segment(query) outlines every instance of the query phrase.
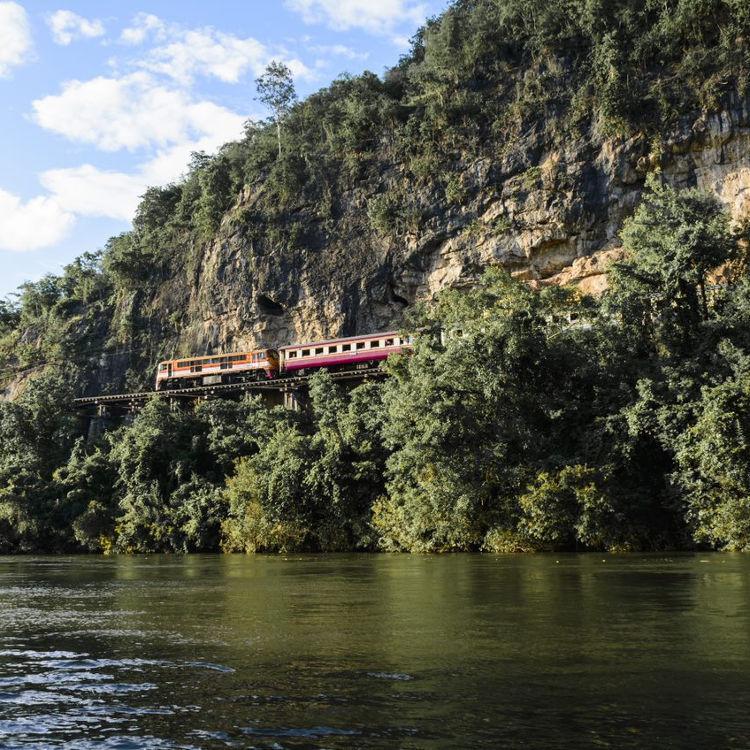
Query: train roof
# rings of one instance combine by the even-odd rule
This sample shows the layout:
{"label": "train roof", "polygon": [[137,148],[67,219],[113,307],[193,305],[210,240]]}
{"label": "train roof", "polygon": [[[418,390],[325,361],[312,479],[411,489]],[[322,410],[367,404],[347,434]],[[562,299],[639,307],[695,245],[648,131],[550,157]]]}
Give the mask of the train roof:
{"label": "train roof", "polygon": [[399,336],[399,331],[387,331],[385,332],[378,332],[348,337],[327,339],[293,344],[279,347],[278,351],[283,351],[293,349],[350,342],[365,340],[387,336]]}

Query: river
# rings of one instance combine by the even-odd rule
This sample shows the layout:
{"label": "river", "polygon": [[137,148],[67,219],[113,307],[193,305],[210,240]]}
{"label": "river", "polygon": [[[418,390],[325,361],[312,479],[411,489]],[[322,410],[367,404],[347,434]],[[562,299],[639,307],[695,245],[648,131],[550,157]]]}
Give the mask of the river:
{"label": "river", "polygon": [[750,555],[701,554],[672,556],[533,555],[394,556],[390,555],[0,558],[0,748],[45,750],[225,748],[750,748]]}

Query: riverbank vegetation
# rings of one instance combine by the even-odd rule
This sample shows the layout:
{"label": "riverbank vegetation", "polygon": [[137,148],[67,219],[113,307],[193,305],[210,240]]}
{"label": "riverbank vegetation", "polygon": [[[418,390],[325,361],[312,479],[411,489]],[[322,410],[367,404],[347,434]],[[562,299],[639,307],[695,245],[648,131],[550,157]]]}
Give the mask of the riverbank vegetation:
{"label": "riverbank vegetation", "polygon": [[[0,552],[102,551],[471,550],[750,548],[750,283],[746,272],[747,229],[733,226],[715,199],[693,190],[673,191],[653,178],[636,213],[621,231],[627,258],[609,270],[609,289],[602,299],[583,298],[575,289],[533,289],[491,268],[474,289],[444,292],[434,303],[411,310],[404,328],[419,332],[414,355],[389,362],[390,379],[345,391],[320,374],[311,388],[310,408],[298,414],[264,407],[258,400],[206,402],[194,410],[173,410],[155,399],[134,420],[86,442],[84,423],[69,407],[74,393],[148,389],[158,360],[192,353],[214,295],[246,300],[257,273],[281,294],[267,301],[275,311],[297,303],[294,277],[341,273],[337,263],[356,268],[374,246],[398,263],[407,260],[396,252],[448,224],[469,228],[511,180],[523,191],[576,196],[570,212],[604,222],[600,198],[564,181],[545,184],[540,159],[577,143],[573,158],[588,161],[605,138],[644,143],[634,194],[646,169],[658,169],[673,134],[728,105],[745,120],[750,50],[750,14],[745,0],[549,0],[457,0],[416,34],[410,52],[383,75],[344,76],[303,101],[268,98],[275,120],[248,124],[244,137],[211,155],[195,154],[182,181],[146,191],[129,230],[53,275],[23,286],[17,301],[0,302],[0,386],[22,387],[14,400],[0,402]],[[232,246],[232,262],[206,282],[204,259]],[[497,218],[497,233],[511,235],[519,227],[506,215]],[[490,165],[484,183],[472,178],[479,163]],[[598,168],[590,161],[586,181],[599,185]],[[316,267],[328,247],[342,250]]]}
{"label": "riverbank vegetation", "polygon": [[390,379],[344,391],[325,374],[316,376],[310,392],[310,408],[300,413],[265,408],[258,399],[203,402],[194,409],[173,410],[156,398],[129,423],[87,443],[69,406],[78,372],[51,368],[32,380],[18,400],[0,403],[0,551],[290,551],[294,550],[513,551],[559,549],[646,550],[695,548],[750,549],[750,278],[746,271],[747,227],[733,225],[716,199],[696,190],[675,191],[653,178],[639,208],[621,231],[626,256],[609,270],[609,289],[598,301],[557,286],[536,291],[492,268],[474,290],[451,290],[412,313],[408,328],[419,331],[413,355],[389,360]]}

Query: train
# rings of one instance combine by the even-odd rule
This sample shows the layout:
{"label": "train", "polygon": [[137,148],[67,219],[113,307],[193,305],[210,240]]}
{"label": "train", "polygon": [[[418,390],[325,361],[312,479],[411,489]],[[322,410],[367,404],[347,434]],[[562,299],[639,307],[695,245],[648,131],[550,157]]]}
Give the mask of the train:
{"label": "train", "polygon": [[296,375],[307,375],[322,369],[333,371],[368,369],[377,365],[392,355],[409,351],[413,345],[412,337],[396,332],[381,332],[367,335],[339,338],[273,348],[206,356],[184,358],[164,361],[157,365],[156,386],[157,391],[199,386],[207,386],[243,382],[264,381]]}

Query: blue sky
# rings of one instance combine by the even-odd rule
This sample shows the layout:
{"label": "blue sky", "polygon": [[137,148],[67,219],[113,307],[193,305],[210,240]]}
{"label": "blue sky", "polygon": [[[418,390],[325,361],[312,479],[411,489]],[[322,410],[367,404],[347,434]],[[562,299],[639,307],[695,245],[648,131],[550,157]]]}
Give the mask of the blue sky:
{"label": "blue sky", "polygon": [[102,247],[108,237],[127,229],[138,198],[148,184],[165,184],[180,177],[192,150],[211,151],[240,134],[243,121],[267,115],[255,98],[254,80],[271,59],[284,60],[293,70],[300,97],[326,85],[341,72],[357,73],[368,69],[380,74],[408,49],[408,39],[427,17],[441,12],[446,0],[212,0],[142,0],[50,2],[46,0],[0,0],[0,265],[0,297],[12,292],[22,283],[58,270],[80,253]]}

